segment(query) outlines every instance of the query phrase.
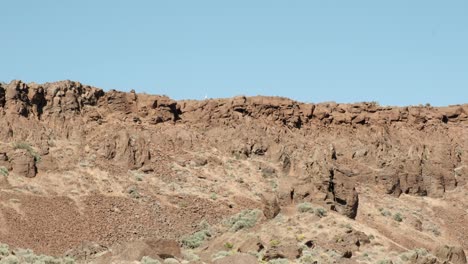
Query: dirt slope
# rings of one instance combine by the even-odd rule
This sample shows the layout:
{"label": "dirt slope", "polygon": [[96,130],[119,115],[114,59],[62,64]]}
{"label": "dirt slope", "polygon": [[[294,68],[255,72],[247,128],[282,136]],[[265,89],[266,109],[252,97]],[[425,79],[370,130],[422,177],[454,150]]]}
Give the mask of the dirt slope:
{"label": "dirt slope", "polygon": [[[395,263],[435,263],[415,248],[424,248],[438,257],[438,261],[450,260],[461,264],[468,247],[468,104],[445,107],[416,106],[404,107],[386,107],[373,103],[345,104],[328,103],[308,104],[277,97],[240,97],[199,101],[176,101],[164,96],[107,91],[70,81],[40,84],[13,81],[0,85],[0,241],[13,247],[30,248],[36,252],[59,256],[67,254],[80,262],[113,263],[130,263],[150,254],[161,260],[167,257],[154,253],[164,246],[147,241],[167,241],[179,261],[189,261],[187,254],[198,255],[198,261],[228,263],[229,258],[215,255],[249,253],[266,262],[284,258],[299,263],[372,263],[390,259]],[[235,230],[226,226],[226,219],[247,209],[262,209],[255,225]],[[202,220],[210,226],[210,235],[196,248],[188,250],[184,238],[201,229]]]}

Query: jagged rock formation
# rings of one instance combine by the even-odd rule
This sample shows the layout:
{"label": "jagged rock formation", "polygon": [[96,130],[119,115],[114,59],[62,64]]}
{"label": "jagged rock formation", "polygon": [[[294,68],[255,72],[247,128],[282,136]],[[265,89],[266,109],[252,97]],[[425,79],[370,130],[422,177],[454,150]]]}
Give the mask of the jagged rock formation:
{"label": "jagged rock formation", "polygon": [[[40,178],[52,173],[66,174],[78,167],[93,166],[118,178],[109,180],[108,187],[114,182],[124,181],[123,174],[137,170],[144,174],[153,174],[166,183],[173,181],[186,182],[209,177],[203,173],[221,172],[215,168],[228,166],[225,160],[232,159],[248,162],[256,170],[245,170],[260,176],[258,181],[248,178],[237,187],[250,193],[261,192],[263,199],[256,200],[249,196],[233,195],[228,207],[217,212],[217,219],[226,212],[261,205],[268,220],[278,215],[280,208],[303,202],[312,202],[353,219],[358,215],[361,202],[359,188],[370,186],[377,189],[380,194],[398,197],[403,194],[441,198],[448,192],[465,186],[467,181],[468,147],[468,104],[446,107],[415,106],[405,107],[391,107],[370,103],[347,104],[327,103],[314,104],[297,102],[286,98],[270,97],[237,97],[230,99],[213,99],[202,101],[176,101],[164,96],[108,91],[70,81],[40,84],[13,81],[6,85],[0,85],[0,165],[17,177],[34,177],[40,182]],[[199,211],[209,210],[203,206],[205,199],[192,205],[198,210],[188,229],[179,231],[188,231],[199,219]],[[119,182],[119,187],[133,195],[142,195],[137,187]],[[76,244],[76,240],[70,240],[51,252],[60,252]],[[190,178],[175,171],[174,167],[182,169],[194,167]],[[91,233],[85,238],[116,242],[115,238],[98,238]],[[158,196],[157,186],[147,192]],[[53,235],[43,234],[45,240],[54,239]],[[460,238],[458,243],[468,246],[467,241]],[[39,247],[33,242],[27,242],[28,246]],[[26,143],[20,148],[14,146],[19,143]],[[0,236],[9,232],[0,229]],[[177,221],[179,215],[169,221]],[[107,193],[101,189],[98,194]],[[461,235],[468,235],[467,229]]]}
{"label": "jagged rock formation", "polygon": [[[84,132],[76,128],[84,126],[93,127],[105,126],[113,116],[124,126],[143,125],[155,125],[166,122],[203,126],[209,126],[214,130],[225,125],[227,132],[237,143],[227,144],[245,157],[255,155],[277,160],[282,168],[280,174],[291,176],[296,183],[289,187],[285,194],[279,194],[286,200],[292,191],[302,199],[319,192],[326,193],[324,199],[332,202],[337,211],[354,218],[358,205],[358,196],[354,187],[354,178],[367,177],[383,187],[384,191],[398,196],[402,193],[440,197],[444,192],[465,183],[466,179],[453,173],[453,169],[459,169],[465,158],[466,141],[462,138],[450,138],[450,131],[443,131],[454,127],[460,129],[468,120],[468,105],[443,108],[421,107],[382,107],[372,103],[348,105],[334,104],[304,104],[283,98],[260,97],[176,102],[165,97],[114,91],[105,92],[100,89],[69,81],[43,84],[26,84],[20,81],[13,81],[4,87],[0,87],[0,103],[3,119],[7,124],[1,128],[2,141],[9,141],[20,138],[32,140],[43,151],[48,148],[47,138],[52,131],[53,136],[65,138],[85,138]],[[151,161],[151,153],[148,147],[148,137],[120,129],[103,136],[96,148],[103,158],[124,164],[131,169],[140,168]],[[12,170],[29,177],[34,177],[36,168],[32,157],[25,150],[12,155],[10,159]],[[328,139],[319,139],[315,146],[310,145],[322,131],[330,131],[336,127],[345,127],[340,132],[348,134]],[[287,133],[302,134],[302,140],[309,141],[309,148],[288,142]],[[407,138],[395,136],[394,131],[404,127]],[[373,172],[359,167],[363,162],[374,165]],[[430,142],[415,142],[408,144],[414,138],[430,138]],[[251,134],[246,136],[243,130],[249,130]],[[344,144],[335,140],[350,140]],[[252,124],[249,120],[257,120],[257,125]],[[366,137],[375,132],[373,137]],[[293,185],[300,185],[301,190]]]}

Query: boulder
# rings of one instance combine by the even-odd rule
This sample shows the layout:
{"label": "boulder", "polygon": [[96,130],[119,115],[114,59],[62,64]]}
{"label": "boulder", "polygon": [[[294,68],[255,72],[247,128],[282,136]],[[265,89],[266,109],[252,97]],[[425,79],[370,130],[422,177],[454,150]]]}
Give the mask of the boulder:
{"label": "boulder", "polygon": [[458,246],[449,246],[446,245],[438,247],[435,251],[435,256],[441,261],[449,261],[454,264],[465,264],[467,263],[467,259],[465,254],[463,248],[462,248]]}
{"label": "boulder", "polygon": [[267,219],[272,219],[276,217],[279,213],[281,209],[280,208],[279,204],[278,199],[275,194],[269,193],[265,193],[262,195],[263,209],[263,213]]}
{"label": "boulder", "polygon": [[172,258],[181,258],[182,256],[181,251],[179,245],[176,240],[164,239],[148,239],[146,240],[142,240],[130,242],[114,250],[117,254],[110,257],[113,260],[107,263],[115,263],[112,261],[122,261],[120,260],[131,261],[139,261],[145,256],[152,257],[150,258],[161,260]]}
{"label": "boulder", "polygon": [[213,263],[216,264],[256,264],[258,263],[257,258],[252,255],[243,253],[240,253],[233,255],[214,260]]}
{"label": "boulder", "polygon": [[351,182],[340,182],[334,186],[334,192],[335,210],[339,213],[353,219],[356,217],[358,208],[359,201],[358,194],[354,186]]}
{"label": "boulder", "polygon": [[238,252],[245,253],[256,253],[262,251],[265,247],[259,237],[251,237],[243,241],[240,245],[238,249]]}
{"label": "boulder", "polygon": [[352,229],[348,229],[343,234],[337,235],[333,238],[332,244],[336,245],[335,249],[342,253],[344,258],[350,258],[353,252],[357,251],[364,244],[369,244],[370,240],[368,236],[363,232]]}
{"label": "boulder", "polygon": [[269,261],[270,260],[281,258],[294,259],[298,258],[302,256],[302,248],[298,245],[296,241],[291,240],[287,240],[283,241],[284,240],[280,241],[278,245],[272,245],[267,249],[263,258],[263,260]]}
{"label": "boulder", "polygon": [[170,258],[181,258],[181,250],[179,244],[176,240],[166,239],[149,239],[145,240],[146,245],[147,244],[152,248],[153,248],[158,256],[163,259]]}
{"label": "boulder", "polygon": [[31,178],[35,177],[37,172],[36,163],[35,157],[28,151],[24,149],[16,149],[11,158],[12,171],[16,174],[30,178]]}

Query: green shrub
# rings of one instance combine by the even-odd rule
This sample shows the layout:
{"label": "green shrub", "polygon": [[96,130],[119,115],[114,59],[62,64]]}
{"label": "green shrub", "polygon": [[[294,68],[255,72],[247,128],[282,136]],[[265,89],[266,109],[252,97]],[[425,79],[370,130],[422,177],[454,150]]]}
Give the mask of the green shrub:
{"label": "green shrub", "polygon": [[0,256],[9,256],[10,254],[9,246],[5,244],[0,244]]}
{"label": "green shrub", "polygon": [[227,251],[220,251],[212,255],[212,261],[222,258],[226,257],[230,255],[231,255],[231,253]]}
{"label": "green shrub", "polygon": [[281,258],[277,258],[279,259],[273,259],[268,261],[268,264],[288,264],[289,262],[289,260],[287,259]]}
{"label": "green shrub", "polygon": [[271,240],[269,241],[269,245],[272,247],[277,247],[282,243],[278,240],[276,239]]}
{"label": "green shrub", "polygon": [[182,253],[183,258],[188,261],[198,261],[200,260],[199,256],[195,254],[192,250],[183,250]]}
{"label": "green shrub", "polygon": [[39,258],[33,263],[48,264],[62,264],[62,263],[61,259],[55,258],[51,256],[43,255],[41,255],[37,257]]}
{"label": "green shrub", "polygon": [[318,208],[315,210],[315,214],[320,217],[325,217],[327,214],[327,210],[323,208]]}
{"label": "green shrub", "polygon": [[75,260],[74,259],[69,257],[65,257],[64,259],[63,257],[63,264],[74,264],[75,262]]}
{"label": "green shrub", "polygon": [[193,249],[198,247],[208,238],[212,236],[208,230],[201,230],[194,233],[193,234],[182,239],[182,244],[187,247]]}
{"label": "green shrub", "polygon": [[254,226],[256,224],[257,220],[261,213],[261,211],[257,209],[253,209],[255,210],[245,210],[237,214],[226,220],[225,219],[225,224],[230,227],[231,231],[235,232],[242,229],[246,228],[250,228]]}
{"label": "green shrub", "polygon": [[440,236],[441,234],[441,232],[436,228],[434,228],[431,230],[432,232],[435,236]]}
{"label": "green shrub", "polygon": [[297,207],[297,210],[302,213],[314,213],[314,210],[311,203],[305,202],[304,203],[300,203]]}
{"label": "green shrub", "polygon": [[396,213],[393,217],[394,220],[398,222],[402,222],[403,220],[403,218],[401,214],[400,213]]}
{"label": "green shrub", "polygon": [[180,263],[177,259],[171,258],[167,258],[166,260],[165,258],[163,263],[166,264],[180,264]]}
{"label": "green shrub", "polygon": [[38,257],[36,256],[32,250],[28,249],[19,249],[15,251],[16,256],[17,256],[22,259],[27,263],[34,263]]}
{"label": "green shrub", "polygon": [[382,209],[384,208],[379,208],[379,210],[382,216],[391,216],[392,214],[390,211],[386,210]]}
{"label": "green shrub", "polygon": [[7,176],[9,175],[9,172],[7,168],[3,166],[0,166],[0,175]]}
{"label": "green shrub", "polygon": [[73,258],[66,257],[64,258],[55,258],[51,256],[43,255],[36,255],[32,250],[28,249],[16,249],[11,252],[7,244],[0,244],[0,264],[12,264],[21,263],[44,264],[74,264],[75,262]]}
{"label": "green shrub", "polygon": [[312,252],[308,251],[304,251],[302,256],[299,259],[299,263],[302,264],[309,264],[318,263],[318,261],[317,259]]}
{"label": "green shrub", "polygon": [[428,250],[424,248],[418,248],[414,250],[418,255],[425,256],[429,254]]}
{"label": "green shrub", "polygon": [[208,239],[212,236],[211,227],[208,222],[204,220],[200,222],[199,227],[199,231],[196,232],[190,235],[185,237],[182,239],[182,243],[185,247],[193,249],[199,247],[204,241]]}
{"label": "green shrub", "polygon": [[147,256],[145,256],[141,259],[140,263],[141,261],[141,264],[162,264],[157,260],[153,259]]}
{"label": "green shrub", "polygon": [[33,149],[29,143],[23,142],[17,142],[13,143],[13,148],[16,149],[23,149],[27,151],[30,155],[34,157],[34,159],[36,162],[40,162],[41,160],[41,156]]}
{"label": "green shrub", "polygon": [[20,264],[20,262],[18,258],[19,257],[13,256],[15,255],[11,255],[1,259],[0,262],[2,264]]}
{"label": "green shrub", "polygon": [[143,181],[144,177],[144,175],[140,173],[136,172],[132,172],[133,175],[136,181]]}
{"label": "green shrub", "polygon": [[137,186],[133,185],[127,188],[127,192],[130,196],[131,197],[135,199],[138,199],[142,197],[138,190]]}
{"label": "green shrub", "polygon": [[390,260],[381,260],[376,263],[378,264],[389,264],[394,263]]}
{"label": "green shrub", "polygon": [[229,250],[233,249],[234,245],[233,243],[228,242],[227,241],[224,245],[225,248]]}

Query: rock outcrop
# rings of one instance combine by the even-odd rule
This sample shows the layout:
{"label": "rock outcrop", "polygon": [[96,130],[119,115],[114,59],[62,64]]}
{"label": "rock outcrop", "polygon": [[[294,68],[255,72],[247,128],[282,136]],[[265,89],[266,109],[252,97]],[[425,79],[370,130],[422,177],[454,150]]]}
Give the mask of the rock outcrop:
{"label": "rock outcrop", "polygon": [[436,257],[442,262],[449,262],[455,264],[465,264],[467,263],[467,259],[465,254],[463,248],[459,247],[445,246],[440,247],[436,249],[435,254]]}
{"label": "rock outcrop", "polygon": [[[180,257],[175,238],[198,231],[199,223],[206,219],[211,224],[247,209],[263,209],[263,222],[279,222],[299,204],[308,202],[318,207],[341,214],[351,219],[372,221],[372,217],[360,214],[369,198],[364,195],[368,190],[393,199],[421,196],[442,199],[465,188],[468,181],[468,104],[445,107],[417,106],[399,107],[381,106],[376,103],[339,104],[335,103],[303,103],[285,98],[257,96],[220,99],[175,101],[165,96],[102,89],[71,81],[38,84],[14,81],[0,85],[0,183],[6,191],[0,193],[2,204],[0,208],[0,236],[13,244],[61,253],[85,240],[107,247],[118,241],[135,240],[135,251],[126,251],[128,261],[138,260],[146,253],[160,260],[166,257]],[[296,241],[271,248],[257,239],[248,245],[239,241],[241,253],[266,251],[266,259],[300,257]],[[438,250],[437,257],[443,261],[463,261],[467,230],[451,231],[443,229],[463,247]],[[352,230],[335,249],[345,257],[353,257],[356,250],[367,241],[365,234]],[[415,232],[426,232],[444,224],[408,212],[404,222]],[[62,214],[68,221],[49,221],[42,214],[45,210]],[[172,240],[170,244],[155,246],[146,240],[152,236]],[[74,225],[83,230],[77,239],[68,232]],[[447,219],[448,224],[464,221],[462,213]],[[172,253],[157,254],[156,246]],[[20,205],[14,203],[22,196],[27,202]],[[430,241],[438,240],[435,233],[428,235]],[[311,219],[328,219],[308,214]],[[424,260],[424,256],[416,256],[415,262]],[[253,261],[251,257],[243,256],[246,262]],[[25,230],[35,234],[30,239]],[[125,226],[129,231],[113,226]],[[27,209],[35,214],[20,212]],[[401,223],[390,219],[395,226]],[[16,234],[8,230],[16,227]],[[218,261],[229,261],[231,256]],[[56,240],[60,234],[66,238]]]}
{"label": "rock outcrop", "polygon": [[12,171],[17,174],[27,177],[31,178],[36,176],[37,169],[36,166],[36,161],[34,156],[26,150],[20,149],[21,150],[16,150],[13,154],[11,158],[11,163]]}

